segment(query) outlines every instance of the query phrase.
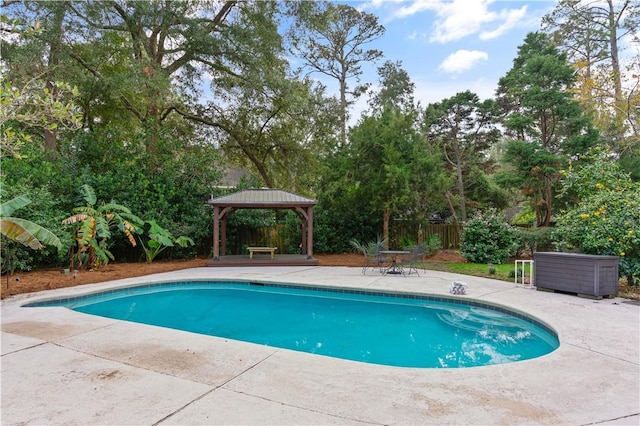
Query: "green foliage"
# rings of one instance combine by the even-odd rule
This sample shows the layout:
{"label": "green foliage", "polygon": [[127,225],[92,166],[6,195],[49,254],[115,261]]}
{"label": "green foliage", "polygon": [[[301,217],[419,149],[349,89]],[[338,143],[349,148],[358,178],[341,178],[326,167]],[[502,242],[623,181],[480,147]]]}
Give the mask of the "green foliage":
{"label": "green foliage", "polygon": [[515,253],[517,246],[514,228],[506,222],[505,218],[496,209],[490,209],[483,213],[478,213],[465,224],[461,241],[461,254],[471,262],[478,263],[492,263],[497,264],[502,263]]}
{"label": "green foliage", "polygon": [[432,234],[427,237],[427,240],[423,242],[423,244],[425,251],[425,256],[430,257],[436,254],[442,248],[442,243],[439,235],[435,234]]}
{"label": "green foliage", "polygon": [[49,230],[39,225],[28,220],[11,216],[15,211],[24,207],[31,203],[31,200],[25,196],[19,196],[10,200],[0,204],[0,230],[3,236],[13,241],[18,242],[35,250],[39,250],[44,248],[44,244],[53,245],[58,249],[62,249],[62,244],[59,238]]}
{"label": "green foliage", "polygon": [[575,206],[562,214],[558,219],[556,227],[556,236],[560,249],[578,249],[584,253],[590,254],[619,256],[619,271],[622,276],[626,276],[629,283],[634,284],[640,277],[640,183],[632,181],[629,176],[623,173],[615,159],[603,152],[596,151],[592,157],[592,162],[579,168],[570,168],[564,172],[564,181],[563,194],[572,194],[576,199]]}
{"label": "green foliage", "polygon": [[146,245],[142,236],[143,235],[137,234],[145,254],[146,262],[150,263],[164,250],[168,247],[173,247],[174,243],[183,248],[194,244],[193,240],[185,236],[174,237],[169,231],[157,224],[157,222],[153,220],[149,220],[145,222],[150,226],[146,233],[148,237]]}
{"label": "green foliage", "polygon": [[12,273],[16,270],[30,270],[32,265],[32,255],[23,248],[40,251],[46,251],[45,245],[53,246],[58,251],[62,250],[63,245],[60,239],[50,230],[28,219],[13,216],[14,212],[31,204],[31,200],[27,196],[21,195],[0,204],[0,229],[2,236],[0,243],[2,248],[0,252],[0,260],[3,272]]}
{"label": "green foliage", "polygon": [[492,100],[488,100],[481,102],[477,95],[469,91],[464,91],[438,103],[430,104],[425,111],[424,128],[429,140],[436,144],[441,151],[447,166],[453,170],[451,181],[456,183],[449,191],[456,194],[458,203],[459,215],[463,223],[467,218],[467,205],[475,202],[478,198],[469,198],[472,194],[479,198],[489,198],[484,193],[483,189],[489,189],[488,185],[484,188],[477,184],[488,182],[481,171],[488,168],[491,160],[483,154],[500,138],[500,132],[495,124],[496,109]]}
{"label": "green foliage", "polygon": [[582,161],[575,166],[570,161],[567,170],[561,170],[562,180],[562,187],[558,195],[567,198],[570,203],[578,202],[596,194],[604,190],[619,190],[627,187],[631,184],[631,180],[628,174],[623,171],[618,161],[612,161],[612,154],[598,147],[595,148],[583,154]]}
{"label": "green foliage", "polygon": [[0,131],[2,142],[0,146],[0,156],[12,156],[21,159],[23,146],[34,142],[28,131],[29,128],[45,129],[51,131],[55,131],[59,129],[77,129],[80,125],[80,117],[79,110],[73,102],[65,100],[65,96],[78,96],[78,91],[76,87],[71,88],[66,82],[51,82],[46,85],[42,84],[39,88],[37,80],[32,80],[21,89],[16,88],[2,78],[0,82]]}
{"label": "green foliage", "polygon": [[527,196],[536,213],[536,226],[549,226],[555,209],[554,201],[561,169],[565,168],[569,159],[573,156],[577,157],[597,142],[598,135],[584,111],[573,97],[571,90],[575,82],[575,70],[566,63],[566,55],[561,53],[548,35],[540,33],[529,33],[520,47],[513,66],[499,82],[498,93],[498,103],[504,111],[503,121],[508,139],[503,159],[513,167],[503,170],[499,179],[505,187],[517,189]]}
{"label": "green foliage", "polygon": [[77,253],[70,249],[70,261],[72,269],[78,269],[83,266],[97,269],[115,258],[109,249],[108,243],[112,236],[112,229],[116,229],[125,235],[130,244],[135,247],[136,243],[134,235],[137,231],[137,227],[143,223],[141,219],[131,213],[127,207],[113,202],[97,205],[97,199],[94,189],[86,183],[80,187],[79,191],[86,205],[74,208],[73,214],[63,221],[63,225],[71,225],[77,244]]}
{"label": "green foliage", "polygon": [[528,254],[532,257],[535,251],[547,251],[552,249],[553,245],[553,228],[547,227],[539,227],[537,228],[515,228],[515,233],[516,239],[519,243],[518,253],[523,254]]}
{"label": "green foliage", "polygon": [[367,242],[366,243],[358,241],[357,239],[353,239],[349,241],[349,243],[353,249],[366,255],[373,255],[384,248],[386,244],[384,239],[379,235],[378,235],[376,240]]}

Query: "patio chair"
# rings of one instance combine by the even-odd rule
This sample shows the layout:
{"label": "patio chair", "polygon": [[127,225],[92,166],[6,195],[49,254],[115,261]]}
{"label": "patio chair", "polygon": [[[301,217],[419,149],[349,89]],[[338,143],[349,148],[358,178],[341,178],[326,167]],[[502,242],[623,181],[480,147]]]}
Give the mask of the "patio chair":
{"label": "patio chair", "polygon": [[400,264],[403,270],[405,275],[409,275],[414,271],[419,277],[418,267],[422,268],[422,262],[425,250],[423,245],[418,246],[413,246],[407,247],[404,249],[410,253],[404,255]]}
{"label": "patio chair", "polygon": [[380,251],[385,249],[383,245],[371,245],[367,251],[368,252],[364,252],[365,262],[362,271],[363,276],[369,268],[378,268],[381,274],[383,273],[385,265],[387,261],[386,256],[380,254]]}

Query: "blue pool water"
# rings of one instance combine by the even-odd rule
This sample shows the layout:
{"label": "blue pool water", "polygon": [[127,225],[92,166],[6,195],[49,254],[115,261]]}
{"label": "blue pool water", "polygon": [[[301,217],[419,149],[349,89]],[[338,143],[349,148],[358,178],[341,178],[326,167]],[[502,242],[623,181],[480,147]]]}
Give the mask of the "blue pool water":
{"label": "blue pool water", "polygon": [[54,302],[35,303],[30,306],[66,306],[76,311],[117,319],[148,324],[357,361],[407,367],[459,368],[513,362],[542,356],[556,349],[559,344],[554,332],[532,318],[483,304],[436,297],[405,295],[401,297],[376,293],[335,291],[287,286],[211,282],[158,285],[126,289],[99,295]]}

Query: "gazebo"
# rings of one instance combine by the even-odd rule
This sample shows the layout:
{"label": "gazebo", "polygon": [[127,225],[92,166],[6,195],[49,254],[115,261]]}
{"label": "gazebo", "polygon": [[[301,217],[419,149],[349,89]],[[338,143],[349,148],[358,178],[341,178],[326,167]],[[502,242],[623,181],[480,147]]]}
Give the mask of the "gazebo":
{"label": "gazebo", "polygon": [[317,204],[316,200],[311,199],[277,189],[249,189],[208,200],[208,204],[213,208],[213,261],[219,261],[221,253],[226,255],[226,232],[227,220],[234,211],[240,209],[292,209],[302,218],[302,238],[301,245],[303,253],[308,260],[313,258],[313,207]]}

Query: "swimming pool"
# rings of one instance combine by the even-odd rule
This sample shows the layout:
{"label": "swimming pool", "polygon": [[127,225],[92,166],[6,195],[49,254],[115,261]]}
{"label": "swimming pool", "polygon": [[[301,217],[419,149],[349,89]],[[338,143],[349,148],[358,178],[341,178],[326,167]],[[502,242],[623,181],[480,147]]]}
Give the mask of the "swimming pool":
{"label": "swimming pool", "polygon": [[551,328],[531,317],[501,307],[466,299],[410,294],[393,294],[355,290],[316,288],[268,283],[241,283],[212,281],[167,283],[133,287],[66,299],[32,303],[25,306],[64,306],[79,312],[117,319],[148,324],[357,361],[404,367],[455,368],[507,363],[539,357],[555,350],[559,345],[556,333]]}

